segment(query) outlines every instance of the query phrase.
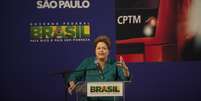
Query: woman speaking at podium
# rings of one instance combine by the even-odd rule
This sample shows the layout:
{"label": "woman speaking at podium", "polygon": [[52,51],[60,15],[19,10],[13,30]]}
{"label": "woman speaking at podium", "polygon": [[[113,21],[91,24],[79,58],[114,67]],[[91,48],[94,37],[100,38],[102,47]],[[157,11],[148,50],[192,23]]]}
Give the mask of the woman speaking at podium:
{"label": "woman speaking at podium", "polygon": [[[127,81],[130,79],[130,75],[129,70],[122,57],[120,57],[119,61],[116,61],[108,57],[110,52],[111,45],[111,41],[109,37],[104,35],[100,35],[102,36],[98,36],[94,41],[95,53],[95,57],[89,57],[83,60],[76,70],[69,76],[68,81],[68,91],[71,95],[72,93],[72,92],[76,87],[76,83],[80,81],[121,81]],[[95,98],[87,98],[83,101],[97,101]],[[102,98],[98,98],[98,101],[103,101],[101,100],[108,101],[109,99],[109,97],[105,99],[101,97]]]}

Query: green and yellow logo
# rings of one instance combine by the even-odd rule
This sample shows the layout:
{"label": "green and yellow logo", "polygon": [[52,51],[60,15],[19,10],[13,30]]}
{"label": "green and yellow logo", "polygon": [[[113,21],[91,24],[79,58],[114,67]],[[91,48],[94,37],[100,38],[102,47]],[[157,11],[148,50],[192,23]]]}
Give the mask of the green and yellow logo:
{"label": "green and yellow logo", "polygon": [[104,92],[120,92],[120,86],[92,86],[91,85],[90,90],[91,93]]}
{"label": "green and yellow logo", "polygon": [[70,24],[66,25],[44,25],[38,24],[40,25],[32,25],[30,26],[31,40],[35,40],[48,39],[89,39],[91,34],[90,31],[90,24],[84,24],[68,25]]}

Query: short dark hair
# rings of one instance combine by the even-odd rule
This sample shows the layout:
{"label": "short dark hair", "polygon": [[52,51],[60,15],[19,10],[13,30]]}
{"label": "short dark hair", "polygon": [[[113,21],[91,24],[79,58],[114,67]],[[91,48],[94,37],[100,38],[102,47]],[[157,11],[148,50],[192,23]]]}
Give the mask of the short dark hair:
{"label": "short dark hair", "polygon": [[108,36],[104,35],[101,35],[97,37],[96,38],[94,41],[94,46],[96,47],[99,42],[104,42],[107,46],[110,51],[111,47],[111,40]]}

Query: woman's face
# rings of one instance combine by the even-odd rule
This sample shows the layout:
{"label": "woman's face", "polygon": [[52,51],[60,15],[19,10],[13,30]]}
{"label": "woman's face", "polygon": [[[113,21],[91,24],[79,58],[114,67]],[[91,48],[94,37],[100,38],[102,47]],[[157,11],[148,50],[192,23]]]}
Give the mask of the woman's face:
{"label": "woman's face", "polygon": [[98,42],[96,46],[95,52],[96,54],[96,58],[98,59],[102,59],[100,60],[104,59],[108,59],[107,58],[109,54],[109,50],[106,44],[107,43],[102,42]]}

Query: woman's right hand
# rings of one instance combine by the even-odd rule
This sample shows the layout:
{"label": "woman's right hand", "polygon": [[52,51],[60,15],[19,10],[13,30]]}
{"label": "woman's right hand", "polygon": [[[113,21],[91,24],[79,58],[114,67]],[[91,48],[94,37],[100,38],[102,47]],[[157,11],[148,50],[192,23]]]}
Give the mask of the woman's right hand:
{"label": "woman's right hand", "polygon": [[75,89],[76,85],[74,81],[71,81],[69,82],[68,93],[72,95],[72,91]]}

